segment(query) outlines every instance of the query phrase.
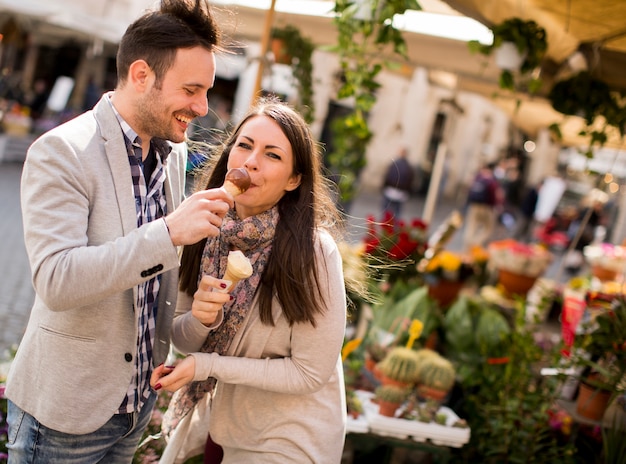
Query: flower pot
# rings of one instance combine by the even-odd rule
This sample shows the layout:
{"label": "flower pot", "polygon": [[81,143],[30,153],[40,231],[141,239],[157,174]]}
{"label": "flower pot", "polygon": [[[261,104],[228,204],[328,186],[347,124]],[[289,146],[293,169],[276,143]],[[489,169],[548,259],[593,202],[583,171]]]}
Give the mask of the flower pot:
{"label": "flower pot", "polygon": [[512,71],[519,70],[525,58],[525,54],[520,54],[515,44],[511,42],[503,42],[494,52],[494,56],[495,64],[501,69]]}
{"label": "flower pot", "polygon": [[592,275],[604,282],[616,280],[617,275],[617,271],[597,265],[592,265],[591,268]]}
{"label": "flower pot", "polygon": [[291,64],[292,58],[286,51],[286,47],[284,39],[274,38],[271,40],[270,47],[272,52],[274,56],[275,63],[284,64]]}
{"label": "flower pot", "polygon": [[378,399],[379,410],[379,414],[383,416],[390,417],[395,417],[395,414],[401,403],[385,401],[386,400]]}
{"label": "flower pot", "polygon": [[608,406],[611,396],[611,391],[598,389],[581,381],[577,401],[577,407],[576,411],[578,415],[594,421],[601,421]]}
{"label": "flower pot", "polygon": [[412,384],[407,382],[400,381],[389,377],[381,373],[379,373],[376,377],[380,382],[383,385],[390,385],[395,386],[401,388],[408,388],[412,386]]}
{"label": "flower pot", "polygon": [[498,269],[498,282],[504,289],[508,297],[517,296],[525,297],[536,281],[538,277],[532,277],[516,273],[501,269]]}
{"label": "flower pot", "polygon": [[431,399],[440,403],[444,401],[449,391],[434,388],[423,385],[418,385],[417,390],[418,397],[419,397],[425,400]]}
{"label": "flower pot", "polygon": [[457,298],[463,286],[463,281],[451,281],[443,279],[439,279],[436,283],[427,285],[428,289],[428,295],[439,304],[440,307],[445,308],[451,305]]}

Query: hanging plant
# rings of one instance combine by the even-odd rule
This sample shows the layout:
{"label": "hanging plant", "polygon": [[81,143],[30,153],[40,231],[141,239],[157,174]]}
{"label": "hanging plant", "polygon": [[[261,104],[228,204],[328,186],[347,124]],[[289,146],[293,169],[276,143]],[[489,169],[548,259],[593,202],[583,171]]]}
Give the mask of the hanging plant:
{"label": "hanging plant", "polygon": [[345,204],[352,200],[356,192],[356,181],[361,170],[366,165],[365,154],[367,146],[373,135],[367,123],[368,114],[376,102],[376,91],[380,85],[376,79],[381,70],[392,65],[388,63],[381,62],[380,57],[385,49],[391,47],[393,54],[407,59],[406,44],[401,31],[392,26],[394,15],[402,14],[407,10],[421,10],[416,0],[336,0],[334,10],[336,14],[334,19],[338,32],[338,44],[330,49],[338,54],[340,61],[342,82],[337,94],[337,100],[354,99],[354,107],[348,115],[334,119],[331,123],[332,141],[332,149],[327,156],[327,162],[332,175],[338,185],[340,200]]}
{"label": "hanging plant", "polygon": [[[611,127],[616,128],[622,138],[626,132],[626,106],[624,102],[624,95],[611,89],[608,84],[595,78],[588,71],[583,71],[567,79],[555,83],[548,95],[548,99],[555,110],[567,116],[577,116],[583,118],[586,127],[579,134],[589,138],[589,145],[585,154],[589,157],[593,157],[593,149],[602,147],[608,140],[607,130]],[[557,124],[550,127],[553,133],[560,139],[560,132]],[[595,123],[600,122],[600,127]]]}
{"label": "hanging plant", "polygon": [[[545,30],[534,21],[526,21],[519,18],[510,18],[499,24],[492,27],[493,41],[492,45],[485,45],[475,40],[469,41],[468,46],[471,52],[489,56],[506,43],[513,44],[518,53],[523,57],[518,71],[521,76],[529,76],[541,63],[547,50],[547,35]],[[499,86],[503,89],[514,91],[516,87],[514,74],[516,70],[508,69],[502,69],[499,79]],[[539,78],[531,77],[527,84],[529,93],[537,93],[543,84]]]}
{"label": "hanging plant", "polygon": [[292,73],[298,91],[299,101],[296,106],[308,123],[312,122],[314,118],[314,109],[313,72],[312,55],[316,45],[310,40],[302,36],[299,29],[291,25],[287,25],[283,27],[274,27],[271,31],[271,38],[274,46],[273,50],[276,62],[291,65]]}

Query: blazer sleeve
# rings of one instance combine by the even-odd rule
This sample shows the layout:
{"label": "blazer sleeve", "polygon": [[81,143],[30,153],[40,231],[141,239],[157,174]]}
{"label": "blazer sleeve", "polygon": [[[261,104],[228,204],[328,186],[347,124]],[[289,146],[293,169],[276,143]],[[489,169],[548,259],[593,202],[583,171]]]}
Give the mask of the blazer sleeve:
{"label": "blazer sleeve", "polygon": [[341,256],[332,238],[326,234],[320,234],[320,240],[318,244],[318,270],[324,299],[327,303],[327,310],[316,318],[316,328],[308,323],[295,324],[292,329],[291,346],[291,355],[287,357],[268,359],[256,359],[227,356],[221,356],[215,353],[193,353],[196,363],[195,380],[203,380],[210,376],[227,383],[240,384],[277,392],[299,394],[317,391],[327,383],[337,366],[345,334],[346,314],[346,297],[343,277]]}

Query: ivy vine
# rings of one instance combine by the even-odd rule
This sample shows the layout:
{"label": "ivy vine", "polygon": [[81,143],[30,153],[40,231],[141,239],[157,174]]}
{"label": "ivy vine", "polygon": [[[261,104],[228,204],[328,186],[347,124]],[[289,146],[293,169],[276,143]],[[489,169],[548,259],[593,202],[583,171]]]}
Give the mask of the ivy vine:
{"label": "ivy vine", "polygon": [[[381,70],[394,64],[382,61],[380,57],[391,47],[392,54],[407,60],[407,47],[401,31],[392,24],[395,15],[402,14],[407,10],[421,10],[417,0],[336,0],[334,10],[336,14],[334,21],[338,31],[338,43],[330,49],[337,53],[340,60],[342,83],[337,93],[337,100],[354,98],[354,106],[351,112],[345,116],[338,117],[331,122],[331,129],[333,140],[332,151],[326,155],[329,168],[338,185],[340,200],[344,203],[350,202],[356,194],[356,183],[359,173],[366,164],[365,151],[373,135],[367,120],[370,111],[376,102],[376,91],[380,86],[376,79]],[[361,17],[365,4],[367,18]]]}

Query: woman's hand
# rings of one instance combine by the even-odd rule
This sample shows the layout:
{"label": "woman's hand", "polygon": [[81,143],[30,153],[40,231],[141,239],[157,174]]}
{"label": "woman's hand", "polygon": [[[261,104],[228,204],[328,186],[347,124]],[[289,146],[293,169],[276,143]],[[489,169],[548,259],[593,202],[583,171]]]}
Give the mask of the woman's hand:
{"label": "woman's hand", "polygon": [[217,318],[223,307],[223,304],[229,301],[231,297],[228,293],[223,293],[227,286],[224,281],[208,275],[204,275],[199,283],[198,290],[195,292],[191,310],[193,316],[206,326],[210,326]]}
{"label": "woman's hand", "polygon": [[170,366],[159,365],[153,372],[150,381],[151,387],[155,390],[163,389],[170,392],[174,392],[186,384],[192,381],[195,374],[195,360],[193,356],[188,356],[174,367]]}

